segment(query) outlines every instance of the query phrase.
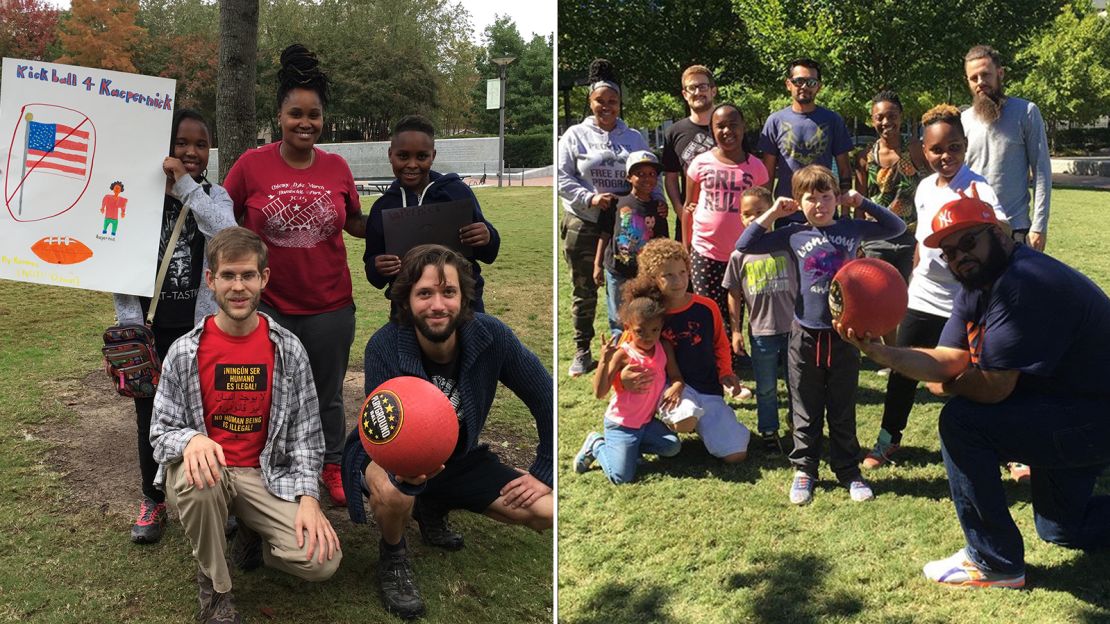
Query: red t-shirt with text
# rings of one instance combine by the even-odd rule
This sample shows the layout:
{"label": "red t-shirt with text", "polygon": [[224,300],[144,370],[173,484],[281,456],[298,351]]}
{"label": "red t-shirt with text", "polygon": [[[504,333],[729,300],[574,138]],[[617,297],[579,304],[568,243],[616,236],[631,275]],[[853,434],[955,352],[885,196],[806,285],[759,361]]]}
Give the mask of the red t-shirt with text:
{"label": "red t-shirt with text", "polygon": [[208,437],[222,446],[227,465],[238,467],[260,467],[259,456],[265,446],[271,407],[274,348],[268,336],[268,321],[260,315],[258,328],[246,336],[232,336],[219,329],[213,316],[206,319],[197,354],[205,422]]}
{"label": "red t-shirt with text", "polygon": [[271,276],[262,300],[283,314],[299,315],[329,312],[353,304],[352,285],[342,233],[347,218],[360,212],[360,202],[350,169],[343,157],[315,148],[314,164],[305,169],[296,169],[286,164],[279,151],[280,141],[247,151],[236,161],[223,184],[233,201],[235,215],[243,226],[259,234],[268,247]]}

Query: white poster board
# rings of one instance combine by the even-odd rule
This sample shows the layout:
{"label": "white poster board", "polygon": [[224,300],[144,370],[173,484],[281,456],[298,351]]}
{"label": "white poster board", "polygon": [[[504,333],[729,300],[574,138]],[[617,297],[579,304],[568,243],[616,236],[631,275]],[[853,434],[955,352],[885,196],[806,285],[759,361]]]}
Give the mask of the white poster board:
{"label": "white poster board", "polygon": [[0,278],[27,282],[146,296],[153,295],[166,178],[160,166],[168,152],[175,90],[175,80],[51,63],[4,58],[0,88],[0,177],[4,191],[0,208]]}

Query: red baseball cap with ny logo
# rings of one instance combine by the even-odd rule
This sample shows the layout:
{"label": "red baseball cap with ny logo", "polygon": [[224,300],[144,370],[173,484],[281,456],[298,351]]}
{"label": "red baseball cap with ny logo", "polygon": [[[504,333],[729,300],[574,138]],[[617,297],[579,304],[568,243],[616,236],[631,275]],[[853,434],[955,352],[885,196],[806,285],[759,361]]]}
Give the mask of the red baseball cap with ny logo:
{"label": "red baseball cap with ny logo", "polygon": [[932,221],[933,233],[926,237],[923,242],[926,247],[939,248],[941,241],[950,235],[961,230],[982,224],[1002,225],[995,214],[993,207],[980,199],[974,184],[970,188],[971,196],[966,195],[963,191],[959,191],[960,197],[946,204],[937,212]]}

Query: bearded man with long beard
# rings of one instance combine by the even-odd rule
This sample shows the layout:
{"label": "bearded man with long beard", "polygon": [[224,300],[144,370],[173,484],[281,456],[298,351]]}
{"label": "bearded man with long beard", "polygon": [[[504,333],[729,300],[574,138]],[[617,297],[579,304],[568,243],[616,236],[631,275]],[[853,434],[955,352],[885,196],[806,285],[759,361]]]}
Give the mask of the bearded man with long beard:
{"label": "bearded man with long beard", "polygon": [[[1011,226],[1014,240],[1026,243],[1038,251],[1045,251],[1051,192],[1051,166],[1044,122],[1037,106],[1029,101],[1004,94],[1005,71],[999,53],[988,45],[977,45],[970,49],[964,60],[965,73],[974,104],[962,113],[962,122],[968,138],[967,163],[972,170],[984,176],[995,191]],[[1033,217],[1029,216],[1030,193],[1029,186],[1030,174],[1033,186]]]}

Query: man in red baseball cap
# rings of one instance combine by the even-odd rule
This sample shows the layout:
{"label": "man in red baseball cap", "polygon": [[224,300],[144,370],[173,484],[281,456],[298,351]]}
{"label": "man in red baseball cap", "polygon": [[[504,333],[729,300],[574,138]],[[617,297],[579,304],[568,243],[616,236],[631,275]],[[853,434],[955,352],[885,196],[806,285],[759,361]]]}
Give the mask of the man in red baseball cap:
{"label": "man in red baseball cap", "polygon": [[924,246],[941,249],[944,260],[962,286],[936,348],[895,348],[839,328],[841,335],[881,366],[888,366],[908,377],[927,382],[933,394],[952,397],[941,411],[939,426],[942,451],[956,513],[965,534],[966,545],[950,557],[925,564],[924,573],[929,580],[953,586],[1021,588],[1025,585],[1024,548],[1021,534],[1009,513],[998,465],[1004,461],[1015,460],[1031,466],[1031,491],[1036,530],[1042,539],[1071,548],[1092,549],[1110,546],[1110,495],[1093,496],[1094,484],[1110,463],[1110,343],[1110,298],[1088,278],[1057,260],[1012,240],[988,205],[971,196],[947,204],[936,214]]}

